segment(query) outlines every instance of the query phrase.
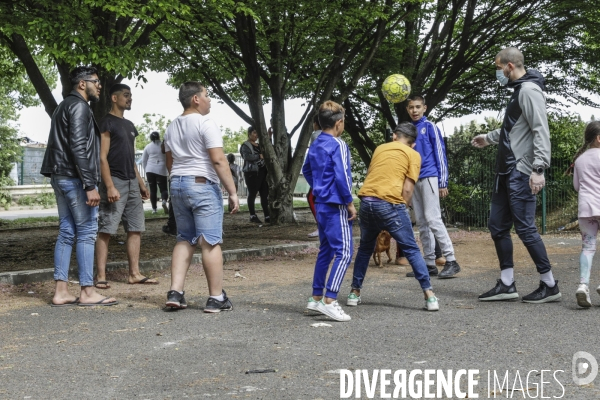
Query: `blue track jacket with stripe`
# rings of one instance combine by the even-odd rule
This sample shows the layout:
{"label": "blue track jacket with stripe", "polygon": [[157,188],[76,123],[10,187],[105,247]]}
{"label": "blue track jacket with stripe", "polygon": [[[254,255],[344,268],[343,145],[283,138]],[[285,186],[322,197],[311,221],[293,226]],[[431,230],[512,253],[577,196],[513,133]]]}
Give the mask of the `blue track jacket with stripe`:
{"label": "blue track jacket with stripe", "polygon": [[448,167],[446,155],[445,143],[438,128],[424,116],[417,121],[413,121],[418,133],[415,149],[421,156],[421,171],[418,179],[432,177],[438,177],[439,188],[446,188],[448,185]]}
{"label": "blue track jacket with stripe", "polygon": [[324,203],[346,205],[353,201],[352,192],[352,178],[350,164],[350,153],[349,148],[344,141],[327,133],[322,133],[315,140],[310,147],[304,164],[302,170],[303,175],[312,189],[315,197],[315,203]]}

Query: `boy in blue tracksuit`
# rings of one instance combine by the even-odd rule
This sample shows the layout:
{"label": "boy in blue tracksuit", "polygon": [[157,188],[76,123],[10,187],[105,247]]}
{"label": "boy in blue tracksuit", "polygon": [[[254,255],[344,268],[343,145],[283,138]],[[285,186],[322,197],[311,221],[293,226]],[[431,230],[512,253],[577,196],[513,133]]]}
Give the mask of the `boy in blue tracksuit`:
{"label": "boy in blue tracksuit", "polygon": [[[350,165],[350,152],[346,143],[339,138],[344,130],[344,107],[332,101],[327,101],[320,106],[318,116],[322,132],[311,145],[302,171],[315,197],[316,215],[319,233],[320,249],[316,262],[313,280],[313,293],[308,302],[307,308],[324,314],[338,321],[348,321],[352,319],[343,310],[336,300],[341,284],[351,260],[353,252],[352,222],[356,217],[356,210],[353,204],[352,189],[352,179]],[[335,258],[326,284],[327,273],[333,257]]]}
{"label": "boy in blue tracksuit", "polygon": [[[441,217],[440,199],[448,195],[448,168],[445,149],[445,144],[438,128],[423,115],[427,108],[424,97],[417,95],[408,97],[407,111],[418,132],[415,149],[421,155],[421,169],[418,181],[415,186],[412,204],[423,247],[424,258],[430,275],[437,275],[441,278],[452,278],[460,271],[460,267],[456,260],[453,246]],[[446,262],[442,270],[439,274],[436,266],[435,245],[436,240],[439,244]]]}

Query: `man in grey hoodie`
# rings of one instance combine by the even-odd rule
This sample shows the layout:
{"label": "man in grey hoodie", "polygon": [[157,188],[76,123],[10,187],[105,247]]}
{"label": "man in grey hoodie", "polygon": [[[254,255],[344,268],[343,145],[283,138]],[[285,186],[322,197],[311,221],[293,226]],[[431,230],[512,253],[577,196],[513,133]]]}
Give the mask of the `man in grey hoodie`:
{"label": "man in grey hoodie", "polygon": [[524,68],[524,58],[522,53],[512,46],[499,52],[495,59],[496,75],[501,84],[514,90],[507,107],[501,129],[477,136],[472,141],[472,145],[479,148],[492,144],[498,144],[495,181],[488,227],[495,244],[501,271],[501,277],[494,288],[479,296],[479,300],[485,301],[509,300],[518,298],[514,277],[513,245],[510,233],[513,223],[516,232],[528,251],[540,275],[540,285],[534,292],[523,297],[522,301],[532,303],[543,303],[560,300],[561,296],[557,282],[553,276],[546,249],[535,225],[536,195],[545,185],[544,171],[550,166],[551,145],[547,116],[544,78],[538,71]]}

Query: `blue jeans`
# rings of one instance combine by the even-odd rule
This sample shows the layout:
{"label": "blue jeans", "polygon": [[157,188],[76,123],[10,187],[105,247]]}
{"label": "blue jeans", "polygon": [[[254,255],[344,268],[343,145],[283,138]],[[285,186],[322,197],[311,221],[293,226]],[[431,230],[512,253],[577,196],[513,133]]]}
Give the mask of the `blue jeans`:
{"label": "blue jeans", "polygon": [[432,289],[426,264],[415,239],[410,218],[404,204],[394,204],[384,201],[369,201],[361,200],[359,215],[361,234],[360,245],[355,260],[353,274],[352,288],[360,289],[364,280],[370,259],[376,246],[377,237],[382,230],[388,231],[403,251],[413,269],[415,276],[423,290],[428,290]]}
{"label": "blue jeans", "polygon": [[492,195],[490,216],[488,225],[497,253],[501,270],[514,267],[513,254],[513,244],[510,231],[514,223],[515,230],[534,262],[538,272],[542,274],[551,271],[551,265],[547,255],[547,251],[535,224],[536,196],[532,194],[529,184],[529,176],[514,168],[508,175],[496,175],[496,188]]}
{"label": "blue jeans", "polygon": [[222,243],[223,216],[224,212],[222,194],[219,184],[206,180],[206,183],[195,183],[195,176],[174,176],[170,178],[171,201],[173,206],[177,228],[177,241],[186,241],[195,247],[201,237],[212,246]]}
{"label": "blue jeans", "polygon": [[55,248],[54,261],[55,268],[54,279],[58,281],[68,281],[68,275],[73,245],[76,241],[76,256],[78,265],[79,279],[80,286],[93,286],[93,273],[95,244],[98,227],[98,207],[91,207],[86,204],[87,196],[80,179],[64,176],[52,175],[51,182],[56,197],[59,216],[59,233]]}

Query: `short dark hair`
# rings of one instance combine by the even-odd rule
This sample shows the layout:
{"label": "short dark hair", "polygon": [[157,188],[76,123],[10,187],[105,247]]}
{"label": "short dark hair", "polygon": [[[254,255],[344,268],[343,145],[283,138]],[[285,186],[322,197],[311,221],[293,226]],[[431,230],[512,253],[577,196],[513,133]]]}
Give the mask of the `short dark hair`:
{"label": "short dark hair", "polygon": [[255,126],[249,126],[247,129],[247,135],[250,136],[253,131],[255,131],[257,130],[253,127]]}
{"label": "short dark hair", "polygon": [[414,95],[410,95],[407,99],[407,104],[411,101],[421,101],[423,105],[426,105],[426,101],[424,97],[424,96],[416,94]]}
{"label": "short dark hair", "polygon": [[330,100],[328,100],[319,107],[318,118],[321,129],[326,129],[333,128],[338,120],[344,120],[345,109],[339,104]]}
{"label": "short dark hair", "polygon": [[234,154],[230,153],[226,156],[226,157],[229,163],[231,164],[235,162],[235,158]]}
{"label": "short dark hair", "polygon": [[89,78],[93,75],[98,75],[98,71],[95,67],[89,66],[78,66],[72,70],[69,74],[69,78],[71,83],[73,87],[79,84],[80,81]]}
{"label": "short dark hair", "polygon": [[120,83],[118,83],[113,85],[112,85],[109,91],[109,96],[112,96],[114,93],[123,91],[124,90],[130,90],[131,92],[131,88],[128,85]]}
{"label": "short dark hair", "polygon": [[204,86],[200,82],[194,81],[189,81],[184,83],[180,86],[179,93],[179,100],[184,108],[185,110],[191,106],[191,100],[193,96],[198,94],[205,90]]}
{"label": "short dark hair", "polygon": [[313,117],[313,124],[316,124],[317,125],[320,130],[321,128],[321,126],[319,120],[319,115],[317,112]]}
{"label": "short dark hair", "polygon": [[408,122],[402,122],[398,124],[393,132],[402,137],[406,138],[409,144],[413,144],[417,137],[417,129],[412,123]]}

